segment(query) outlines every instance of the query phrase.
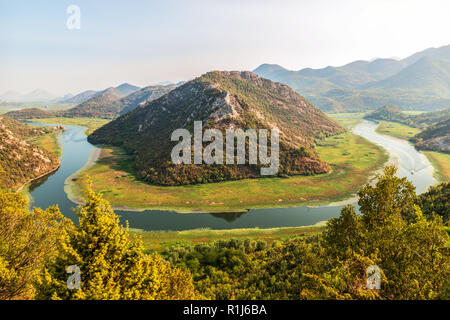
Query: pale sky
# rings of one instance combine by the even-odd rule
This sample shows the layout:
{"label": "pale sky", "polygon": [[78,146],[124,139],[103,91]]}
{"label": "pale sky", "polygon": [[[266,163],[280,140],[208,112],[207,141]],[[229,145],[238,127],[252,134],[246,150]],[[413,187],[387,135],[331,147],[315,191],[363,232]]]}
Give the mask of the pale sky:
{"label": "pale sky", "polygon": [[[450,0],[378,0],[374,1],[348,0],[281,1],[237,0],[118,1],[94,0],[46,1],[0,0],[0,94],[11,89],[23,93],[40,88],[59,95],[70,93],[75,94],[88,89],[98,90],[125,82],[143,86],[158,82],[187,80],[211,70],[252,70],[263,63],[274,63],[293,70],[311,67],[339,66],[355,60],[392,57],[403,58],[423,49],[450,44]],[[69,30],[66,25],[67,7],[72,4],[78,5],[81,11],[81,30]]]}

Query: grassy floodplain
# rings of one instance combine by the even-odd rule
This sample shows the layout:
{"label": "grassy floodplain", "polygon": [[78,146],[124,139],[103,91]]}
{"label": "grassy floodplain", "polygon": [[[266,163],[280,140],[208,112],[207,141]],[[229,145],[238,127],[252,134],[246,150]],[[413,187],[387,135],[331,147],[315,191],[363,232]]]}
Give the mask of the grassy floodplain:
{"label": "grassy floodplain", "polygon": [[325,228],[325,221],[316,225],[299,227],[262,229],[254,228],[242,229],[220,230],[200,229],[181,231],[143,231],[139,229],[130,229],[130,234],[139,236],[142,240],[147,251],[161,251],[169,247],[176,245],[192,245],[220,240],[240,239],[264,240],[270,243],[274,241],[285,240],[296,237],[302,237],[321,233]]}
{"label": "grassy floodplain", "polygon": [[[450,155],[444,153],[432,151],[421,151],[425,154],[435,170],[435,177],[439,182],[443,182],[450,181]],[[421,131],[420,129],[411,127],[400,123],[392,122],[382,121],[376,130],[377,133],[382,134],[388,135],[399,138],[407,140],[413,137]],[[417,114],[421,113],[419,110]]]}
{"label": "grassy floodplain", "polygon": [[394,122],[383,121],[382,120],[376,130],[377,133],[381,134],[388,135],[398,138],[407,140],[413,137],[417,134],[421,132],[421,130],[417,128],[415,128],[402,124]]}
{"label": "grassy floodplain", "polygon": [[425,154],[435,169],[435,178],[440,182],[445,182],[450,181],[450,154],[440,153],[442,152],[428,151],[424,151],[423,153]]}
{"label": "grassy floodplain", "polygon": [[52,124],[70,125],[84,127],[86,128],[85,134],[88,135],[90,134],[98,128],[102,126],[111,121],[107,119],[87,118],[73,118],[55,117],[53,118],[31,119],[30,121],[43,123]]}
{"label": "grassy floodplain", "polygon": [[358,136],[349,133],[345,133],[340,135],[327,138],[319,142],[317,149],[322,159],[332,165],[332,171],[328,174],[312,176],[297,176],[286,178],[272,178],[252,179],[206,184],[170,187],[149,185],[138,180],[134,175],[131,158],[118,148],[108,147],[103,148],[96,164],[85,170],[73,181],[68,181],[70,189],[70,199],[77,201],[81,198],[81,191],[86,182],[86,174],[91,177],[95,190],[103,193],[105,198],[116,208],[123,208],[141,210],[149,209],[174,210],[182,212],[209,211],[207,212],[240,211],[251,208],[284,207],[300,205],[318,205],[346,199],[355,193],[387,160],[387,156],[381,148]]}

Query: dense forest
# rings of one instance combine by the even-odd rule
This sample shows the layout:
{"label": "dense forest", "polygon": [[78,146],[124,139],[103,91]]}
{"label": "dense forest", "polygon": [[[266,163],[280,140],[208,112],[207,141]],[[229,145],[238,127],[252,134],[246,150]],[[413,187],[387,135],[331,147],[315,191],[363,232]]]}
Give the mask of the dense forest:
{"label": "dense forest", "polygon": [[[450,299],[450,237],[442,218],[448,222],[448,183],[434,188],[417,198],[413,185],[404,178],[397,178],[395,167],[387,167],[375,186],[366,185],[358,192],[360,215],[351,204],[343,208],[339,217],[330,220],[324,232],[318,235],[294,237],[284,241],[268,242],[261,240],[228,240],[190,246],[173,246],[160,253],[145,252],[141,240],[128,235],[128,227],[119,225],[119,220],[106,201],[88,187],[84,204],[77,209],[78,225],[63,217],[56,207],[29,210],[26,200],[19,194],[0,190],[0,299],[283,299]],[[81,283],[79,290],[68,290],[66,268],[69,264],[80,267]],[[368,289],[367,284],[367,268],[374,265],[379,268],[380,290]]]}

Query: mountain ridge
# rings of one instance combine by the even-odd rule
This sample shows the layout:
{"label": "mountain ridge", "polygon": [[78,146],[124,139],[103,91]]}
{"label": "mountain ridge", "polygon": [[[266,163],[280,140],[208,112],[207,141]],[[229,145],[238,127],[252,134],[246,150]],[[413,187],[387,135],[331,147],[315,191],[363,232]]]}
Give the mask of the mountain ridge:
{"label": "mountain ridge", "polygon": [[190,184],[259,177],[259,167],[255,165],[176,165],[170,162],[170,151],[174,144],[170,138],[172,131],[178,128],[192,129],[194,121],[202,121],[204,128],[217,128],[222,131],[227,128],[258,129],[280,128],[280,174],[315,174],[329,172],[329,165],[321,161],[314,149],[315,139],[343,132],[346,130],[286,85],[262,78],[251,72],[229,71],[212,71],[186,83],[157,99],[146,103],[126,114],[98,129],[87,138],[90,142],[96,144],[107,144],[119,146],[135,156],[134,164],[139,178],[147,182],[166,185]]}

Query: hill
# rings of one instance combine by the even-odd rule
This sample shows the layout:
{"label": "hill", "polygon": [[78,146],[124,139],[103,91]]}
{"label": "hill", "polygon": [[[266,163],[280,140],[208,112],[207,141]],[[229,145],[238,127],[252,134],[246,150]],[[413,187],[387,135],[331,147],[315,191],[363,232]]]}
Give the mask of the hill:
{"label": "hill", "polygon": [[430,126],[420,133],[415,136],[416,141],[417,139],[416,146],[417,148],[423,150],[429,150],[450,153],[450,117],[449,119],[442,121]]}
{"label": "hill", "polygon": [[428,126],[445,120],[450,119],[450,108],[439,111],[431,112],[427,112],[415,115],[410,115],[403,112],[396,106],[385,106],[381,108],[369,113],[363,118],[373,120],[389,121],[401,123],[409,126],[422,129]]}
{"label": "hill", "polygon": [[355,61],[343,66],[337,67],[330,66],[320,69],[307,68],[296,71],[288,70],[278,65],[263,64],[254,70],[256,74],[269,79],[287,84],[304,96],[323,110],[331,112],[354,111],[365,111],[375,109],[388,104],[396,105],[403,109],[437,110],[449,105],[450,101],[450,45],[442,47],[424,50],[402,60],[388,59],[378,59],[371,61]]}
{"label": "hill", "polygon": [[66,111],[63,114],[64,117],[82,117],[105,118],[111,118],[115,117],[119,110],[119,106],[114,102],[117,102],[120,98],[115,88],[110,88],[104,92],[82,103],[77,106]]}
{"label": "hill", "polygon": [[48,111],[37,108],[27,108],[25,109],[24,109],[12,111],[5,113],[5,116],[9,117],[16,120],[20,121],[28,119],[48,118],[53,117],[58,113],[53,111]]}
{"label": "hill", "polygon": [[165,85],[149,86],[142,89],[133,93],[128,96],[123,98],[118,102],[120,105],[120,109],[119,113],[122,115],[135,109],[139,104],[157,99],[177,87],[177,86],[173,84],[168,84],[170,85]]}
{"label": "hill", "polygon": [[116,95],[121,98],[139,90],[141,88],[127,83],[124,83],[116,87],[110,87],[101,91],[89,90],[82,92],[65,100],[61,101],[62,103],[79,105],[95,97],[103,94],[108,93]]}
{"label": "hill", "polygon": [[22,124],[14,120],[4,116],[0,116],[0,166],[6,172],[0,176],[1,184],[13,190],[19,188],[24,184],[53,171],[58,168],[60,164],[58,159],[54,155],[43,149],[26,141],[29,139],[39,135],[44,134],[44,129],[34,129],[28,126]]}
{"label": "hill", "polygon": [[124,93],[131,90],[126,88],[119,89],[120,86],[116,88],[110,88],[79,105],[66,111],[62,115],[65,117],[80,117],[103,118],[110,119],[115,118],[134,109],[141,103],[158,98],[176,87],[175,85],[170,85],[166,86],[151,86],[135,91],[133,86],[133,93],[121,98]]}
{"label": "hill", "polygon": [[135,86],[128,83],[124,83],[114,88],[117,90],[118,94],[120,97],[124,97],[129,95],[141,89],[140,87]]}
{"label": "hill", "polygon": [[97,91],[92,90],[89,90],[82,92],[65,100],[61,101],[64,103],[71,104],[80,104],[88,100],[93,97],[97,94]]}
{"label": "hill", "polygon": [[259,177],[261,164],[255,165],[174,165],[170,159],[171,150],[176,143],[171,141],[171,134],[175,129],[185,128],[192,132],[194,121],[202,121],[203,129],[216,128],[222,131],[231,128],[249,129],[280,128],[280,159],[279,174],[295,175],[300,174],[308,175],[329,172],[329,166],[321,161],[314,149],[315,139],[344,132],[343,128],[286,85],[261,78],[250,72],[225,72],[213,71],[186,83],[158,99],[145,104],[98,129],[87,138],[91,143],[116,145],[135,155],[134,165],[138,176],[148,182],[167,185],[190,184]]}
{"label": "hill", "polygon": [[446,97],[450,97],[450,61],[442,60],[426,56],[425,56],[413,64],[407,67],[398,73],[386,79],[363,86],[361,87],[365,89],[371,88],[387,90],[417,90],[421,91],[425,94]]}

